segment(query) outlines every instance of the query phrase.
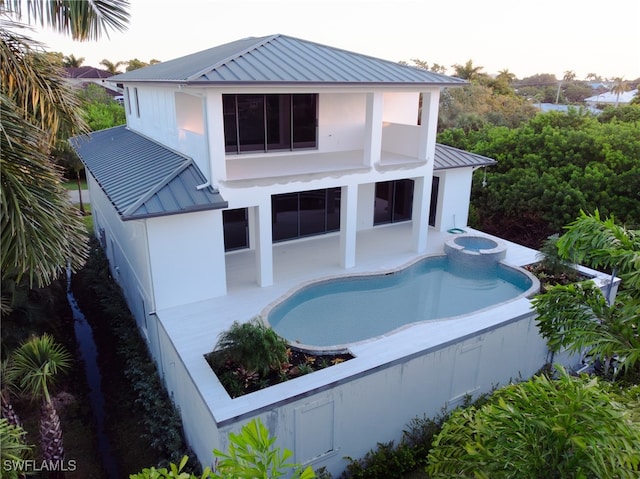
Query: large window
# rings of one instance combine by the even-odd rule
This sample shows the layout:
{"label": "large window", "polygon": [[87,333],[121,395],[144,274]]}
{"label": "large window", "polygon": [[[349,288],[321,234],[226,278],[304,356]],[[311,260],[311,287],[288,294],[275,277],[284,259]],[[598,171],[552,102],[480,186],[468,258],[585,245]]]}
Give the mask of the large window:
{"label": "large window", "polygon": [[280,241],[330,232],[340,230],[340,188],[324,189],[276,195],[272,195],[272,231],[273,241]]}
{"label": "large window", "polygon": [[412,215],[412,209],[414,185],[414,180],[405,179],[399,180],[376,183],[375,190],[374,219],[374,225],[404,221],[410,220]]}
{"label": "large window", "polygon": [[242,94],[240,95],[223,95],[223,105],[225,140],[226,151],[230,153],[279,151],[306,148],[315,148],[317,144],[317,94]]}

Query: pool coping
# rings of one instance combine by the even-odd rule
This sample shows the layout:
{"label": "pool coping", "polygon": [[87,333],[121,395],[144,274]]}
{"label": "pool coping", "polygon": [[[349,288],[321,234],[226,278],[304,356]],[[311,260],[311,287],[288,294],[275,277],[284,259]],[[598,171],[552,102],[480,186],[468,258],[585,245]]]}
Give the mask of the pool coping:
{"label": "pool coping", "polygon": [[[499,259],[496,263],[526,276],[531,283],[530,287],[515,297],[466,313],[458,315],[410,322],[378,335],[356,341],[328,346],[320,346],[288,341],[291,346],[306,352],[317,354],[353,354],[351,350],[354,346],[379,339],[419,324],[453,320],[485,311],[516,300],[523,297],[530,298],[540,291],[540,282],[537,277],[524,268],[509,263]],[[308,280],[292,288],[263,308],[257,317],[266,327],[272,327],[268,319],[271,311],[295,295],[310,287],[326,284],[334,281],[355,278],[380,277],[392,275],[408,269],[418,263],[431,259],[448,258],[448,254],[429,254],[420,255],[401,265],[381,271],[329,275],[319,278]]]}

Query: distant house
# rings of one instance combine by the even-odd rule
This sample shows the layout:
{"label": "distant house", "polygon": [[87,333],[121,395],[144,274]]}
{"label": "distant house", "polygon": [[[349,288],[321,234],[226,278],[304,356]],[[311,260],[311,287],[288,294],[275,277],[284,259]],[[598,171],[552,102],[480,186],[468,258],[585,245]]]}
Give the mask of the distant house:
{"label": "distant house", "polygon": [[607,92],[592,96],[584,100],[585,104],[592,107],[595,107],[599,105],[612,106],[629,104],[634,97],[638,94],[638,89],[634,89],[623,93],[619,95],[611,92]]}
{"label": "distant house", "polygon": [[79,88],[83,88],[88,84],[95,84],[105,89],[108,94],[116,99],[116,97],[122,97],[122,91],[112,82],[107,80],[114,75],[108,71],[88,66],[82,66],[80,67],[66,67],[65,70],[66,74],[65,77],[68,82],[74,86]]}
{"label": "distant house", "polygon": [[[86,167],[96,234],[107,254],[114,279],[119,283],[168,390],[181,414],[188,442],[204,465],[212,463],[212,448],[226,449],[228,435],[253,418],[261,418],[282,445],[294,451],[294,460],[326,468],[337,477],[346,465],[345,456],[362,457],[376,443],[399,439],[403,425],[418,415],[439,413],[444,404],[453,405],[514,378],[530,376],[547,361],[547,344],[539,337],[529,299],[523,296],[483,309],[477,315],[417,325],[346,346],[355,359],[235,399],[228,394],[205,360],[220,334],[235,321],[247,321],[300,286],[319,279],[376,274],[387,277],[427,255],[442,255],[444,242],[467,229],[473,170],[496,164],[493,159],[435,143],[440,89],[462,86],[466,81],[283,35],[247,38],[108,78],[123,87],[127,124],[70,140]],[[513,244],[506,258],[519,266],[535,261],[537,252]],[[402,304],[387,304],[392,316]]]}

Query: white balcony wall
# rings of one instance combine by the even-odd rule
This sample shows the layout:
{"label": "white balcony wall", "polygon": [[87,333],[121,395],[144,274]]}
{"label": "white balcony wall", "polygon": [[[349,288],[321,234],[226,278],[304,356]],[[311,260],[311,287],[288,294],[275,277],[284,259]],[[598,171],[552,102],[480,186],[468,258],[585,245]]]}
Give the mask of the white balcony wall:
{"label": "white balcony wall", "polygon": [[383,96],[384,100],[383,111],[383,121],[393,123],[397,123],[409,125],[417,125],[418,121],[419,105],[419,93],[413,92],[385,92]]}
{"label": "white balcony wall", "polygon": [[386,152],[397,154],[414,158],[418,158],[419,150],[420,127],[416,126],[385,122],[382,135],[382,150]]}
{"label": "white balcony wall", "polygon": [[324,152],[362,150],[365,136],[366,95],[362,93],[320,93],[319,98],[319,114],[318,123],[319,127],[318,138],[318,152]]}

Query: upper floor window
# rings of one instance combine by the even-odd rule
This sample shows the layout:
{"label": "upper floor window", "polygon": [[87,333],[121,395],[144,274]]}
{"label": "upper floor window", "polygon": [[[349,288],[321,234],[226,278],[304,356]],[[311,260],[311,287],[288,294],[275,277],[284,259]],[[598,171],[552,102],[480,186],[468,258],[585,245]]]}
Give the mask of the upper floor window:
{"label": "upper floor window", "polygon": [[247,152],[288,150],[317,147],[317,94],[241,94],[237,95],[223,95],[223,103],[225,142],[226,152],[237,153]]}

